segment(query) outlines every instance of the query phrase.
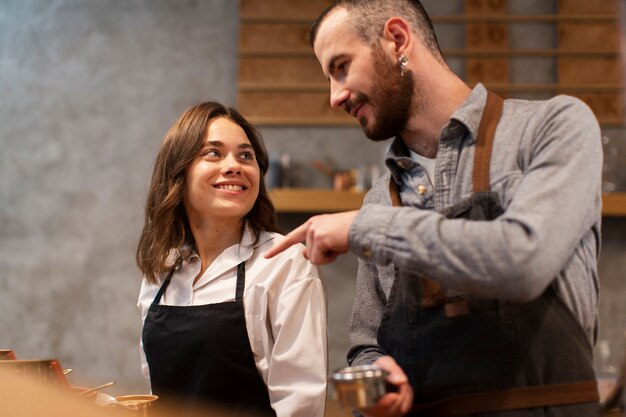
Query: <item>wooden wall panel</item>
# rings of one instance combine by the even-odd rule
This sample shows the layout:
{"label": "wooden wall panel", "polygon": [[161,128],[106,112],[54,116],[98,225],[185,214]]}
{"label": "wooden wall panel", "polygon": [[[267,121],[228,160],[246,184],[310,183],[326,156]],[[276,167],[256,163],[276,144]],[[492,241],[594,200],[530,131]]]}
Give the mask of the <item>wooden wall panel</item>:
{"label": "wooden wall panel", "polygon": [[475,23],[466,25],[466,45],[469,50],[505,50],[509,47],[508,29],[508,25],[495,23]]}
{"label": "wooden wall panel", "polygon": [[239,46],[240,54],[286,53],[291,53],[313,55],[313,51],[310,45],[309,40],[310,25],[298,23],[292,24],[272,24],[244,23],[240,25]]}
{"label": "wooden wall panel", "polygon": [[579,51],[616,52],[620,52],[620,34],[619,29],[616,23],[563,23],[559,25],[558,34],[558,49],[562,51]]}
{"label": "wooden wall panel", "polygon": [[560,58],[558,74],[560,84],[588,86],[588,85],[617,86],[622,85],[623,73],[624,69],[619,59],[605,58],[582,59],[568,58]]}
{"label": "wooden wall panel", "polygon": [[466,14],[470,15],[479,14],[506,14],[506,0],[465,0],[465,8]]}
{"label": "wooden wall panel", "polygon": [[328,83],[316,58],[282,57],[275,58],[241,58],[239,62],[239,84],[240,88],[247,89],[254,87],[303,87],[301,88],[314,87],[328,89]]}
{"label": "wooden wall panel", "polygon": [[331,4],[332,0],[240,0],[240,14],[242,19],[260,19],[275,20],[277,17],[284,20],[310,20],[311,22],[327,7]]}
{"label": "wooden wall panel", "polygon": [[238,109],[254,123],[274,124],[290,120],[295,124],[318,123],[325,121],[329,124],[357,124],[356,120],[343,111],[332,109],[330,105],[329,93],[315,92],[273,92],[240,92],[238,96]]}
{"label": "wooden wall panel", "polygon": [[558,0],[558,10],[559,14],[566,15],[595,14],[619,14],[619,0]]}
{"label": "wooden wall panel", "polygon": [[505,59],[474,59],[470,58],[466,60],[466,82],[471,85],[473,85],[479,82],[484,82],[502,84],[507,84],[510,79],[510,70],[509,61]]}
{"label": "wooden wall panel", "polygon": [[617,93],[584,93],[580,94],[573,94],[589,105],[601,124],[616,125],[624,125],[624,119],[625,115],[624,110],[624,101],[623,94]]}
{"label": "wooden wall panel", "polygon": [[[506,51],[509,46],[509,29],[507,24],[491,22],[487,23],[466,23],[466,48],[469,52],[482,51]],[[471,87],[479,82],[489,84],[508,84],[510,79],[510,64],[507,58],[473,58],[469,56],[465,62],[465,80]],[[465,13],[469,16],[473,15],[506,16],[506,0],[465,0]],[[502,91],[497,93],[506,99],[507,92]]]}

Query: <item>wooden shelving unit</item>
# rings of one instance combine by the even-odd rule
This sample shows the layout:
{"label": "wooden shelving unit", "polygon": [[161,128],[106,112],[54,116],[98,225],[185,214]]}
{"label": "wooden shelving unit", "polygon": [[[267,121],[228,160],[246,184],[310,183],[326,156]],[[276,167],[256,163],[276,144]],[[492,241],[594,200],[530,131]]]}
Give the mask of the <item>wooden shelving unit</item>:
{"label": "wooden shelving unit", "polygon": [[[433,23],[465,28],[465,46],[443,50],[444,57],[461,61],[464,79],[471,87],[477,82],[481,82],[505,98],[545,97],[563,93],[579,97],[591,107],[603,127],[623,126],[625,116],[623,69],[621,54],[619,0],[559,0],[557,9],[552,14],[511,14],[507,5],[514,0],[465,0],[463,11],[457,14],[432,15]],[[311,23],[331,0],[240,0],[239,68],[237,108],[256,125],[317,126],[357,125],[343,111],[330,109],[328,83],[325,79],[309,43],[309,31]],[[557,71],[551,84],[526,84],[517,82],[513,76],[516,60],[529,58],[553,61]],[[516,48],[509,38],[516,35],[509,28],[540,24],[554,27],[555,39],[535,49]]]}
{"label": "wooden shelving unit", "polygon": [[[361,206],[365,193],[361,192],[344,191],[342,192],[324,189],[275,189],[270,192],[270,196],[278,212],[287,213],[318,213],[347,211],[357,209]],[[603,195],[603,215],[609,217],[617,217],[626,216],[626,193],[612,193]]]}

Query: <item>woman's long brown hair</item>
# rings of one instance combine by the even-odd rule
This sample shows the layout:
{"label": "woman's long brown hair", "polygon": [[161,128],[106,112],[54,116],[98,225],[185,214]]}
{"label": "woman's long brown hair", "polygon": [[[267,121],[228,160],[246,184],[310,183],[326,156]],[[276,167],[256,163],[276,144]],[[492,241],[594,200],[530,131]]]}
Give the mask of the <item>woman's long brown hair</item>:
{"label": "woman's long brown hair", "polygon": [[183,203],[186,170],[198,154],[205,142],[208,125],[214,119],[224,117],[239,125],[244,131],[254,149],[260,172],[259,195],[253,207],[245,217],[254,234],[256,244],[262,231],[277,231],[275,211],[263,180],[269,164],[268,157],[261,135],[243,116],[234,109],[215,102],[205,102],[192,107],[185,111],[169,130],[164,139],[157,156],[145,207],[145,221],[136,252],[136,261],[139,268],[150,283],[157,283],[160,275],[175,267],[166,262],[171,249],[179,249],[188,244],[195,245]]}

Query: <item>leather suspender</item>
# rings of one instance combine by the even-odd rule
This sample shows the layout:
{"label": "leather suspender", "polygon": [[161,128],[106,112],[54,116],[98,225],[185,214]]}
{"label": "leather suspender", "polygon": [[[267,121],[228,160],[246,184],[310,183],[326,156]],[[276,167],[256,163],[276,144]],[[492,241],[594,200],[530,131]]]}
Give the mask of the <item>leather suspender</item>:
{"label": "leather suspender", "polygon": [[490,160],[493,147],[494,134],[502,112],[503,102],[500,97],[488,91],[486,104],[482,118],[479,127],[476,144],[475,151],[473,169],[473,192],[486,192],[490,190],[489,177]]}

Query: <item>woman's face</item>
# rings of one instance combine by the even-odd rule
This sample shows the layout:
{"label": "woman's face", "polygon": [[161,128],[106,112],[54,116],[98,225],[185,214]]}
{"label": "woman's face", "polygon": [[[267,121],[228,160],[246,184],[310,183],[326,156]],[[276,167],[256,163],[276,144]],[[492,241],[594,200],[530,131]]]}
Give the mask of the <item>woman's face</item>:
{"label": "woman's face", "polygon": [[242,219],[252,208],[259,194],[260,172],[253,148],[243,129],[239,125],[224,117],[219,117],[209,122],[205,142],[199,153],[186,171],[186,185],[184,197],[185,208],[190,221],[195,223],[219,218]]}

